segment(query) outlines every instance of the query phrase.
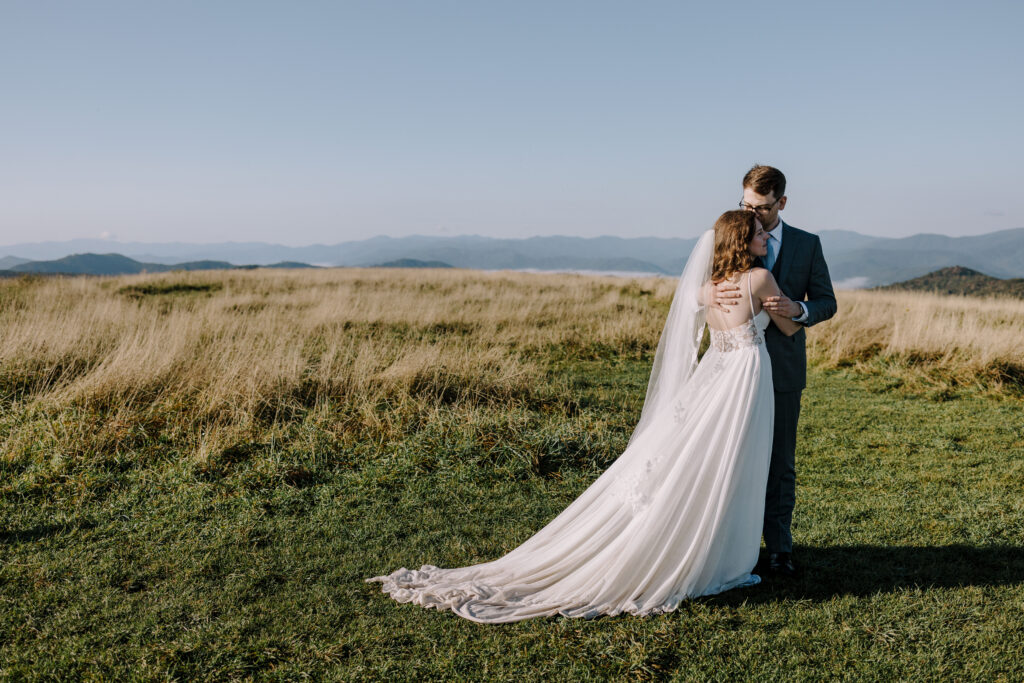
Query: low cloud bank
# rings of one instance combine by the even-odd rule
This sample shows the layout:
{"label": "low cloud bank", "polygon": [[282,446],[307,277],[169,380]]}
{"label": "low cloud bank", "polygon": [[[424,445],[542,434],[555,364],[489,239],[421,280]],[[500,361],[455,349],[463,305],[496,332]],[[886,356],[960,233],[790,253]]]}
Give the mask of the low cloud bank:
{"label": "low cloud bank", "polygon": [[868,277],[864,276],[856,276],[853,277],[834,282],[834,287],[837,289],[862,289],[868,287],[871,283]]}

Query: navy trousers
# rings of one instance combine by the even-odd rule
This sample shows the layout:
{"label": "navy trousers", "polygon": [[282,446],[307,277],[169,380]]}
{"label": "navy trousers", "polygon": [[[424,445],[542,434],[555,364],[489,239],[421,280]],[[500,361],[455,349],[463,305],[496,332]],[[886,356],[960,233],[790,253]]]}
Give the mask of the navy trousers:
{"label": "navy trousers", "polygon": [[792,552],[791,522],[795,501],[795,455],[797,428],[800,410],[801,391],[775,393],[775,413],[773,441],[766,493],[763,536],[768,553]]}

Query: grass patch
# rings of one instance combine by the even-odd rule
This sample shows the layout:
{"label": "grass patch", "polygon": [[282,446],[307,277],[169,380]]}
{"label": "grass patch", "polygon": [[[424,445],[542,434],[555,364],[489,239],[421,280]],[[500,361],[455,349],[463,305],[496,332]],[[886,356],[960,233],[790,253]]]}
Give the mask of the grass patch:
{"label": "grass patch", "polygon": [[167,283],[154,283],[139,285],[132,285],[121,287],[117,292],[132,299],[141,299],[146,297],[174,295],[212,294],[222,289],[223,285],[217,282],[201,283],[169,282]]}
{"label": "grass patch", "polygon": [[[577,278],[456,273],[417,276],[361,270],[357,273],[230,273],[222,289],[200,297],[175,297],[160,315],[124,301],[116,287],[149,282],[146,278],[42,280],[5,293],[3,361],[6,392],[0,421],[0,679],[637,680],[823,679],[1010,680],[1024,679],[1024,435],[1019,398],[990,386],[962,383],[946,393],[938,382],[949,358],[924,347],[912,368],[871,371],[874,355],[839,364],[820,357],[810,376],[800,426],[795,541],[803,575],[792,584],[768,584],[685,603],[678,612],[653,618],[541,619],[493,628],[391,601],[362,579],[404,566],[453,566],[493,559],[518,545],[575,498],[623,449],[640,410],[665,296]],[[77,307],[88,310],[64,345],[54,326],[44,345],[28,333],[69,317]],[[191,325],[200,344],[184,333],[168,350],[168,331]],[[38,379],[56,357],[66,370]],[[921,372],[936,372],[936,385],[915,384]],[[112,319],[94,330],[87,324],[109,309]],[[160,367],[161,349],[175,362]]]}
{"label": "grass patch", "polygon": [[799,501],[794,531],[804,576],[794,584],[761,586],[687,603],[677,613],[649,619],[538,620],[500,627],[482,627],[446,614],[394,603],[361,579],[401,566],[460,565],[495,558],[521,542],[580,493],[623,447],[639,403],[621,400],[624,386],[640,386],[647,367],[638,362],[602,369],[569,365],[550,377],[584,404],[573,415],[540,407],[515,411],[443,407],[392,439],[374,443],[333,438],[327,425],[342,414],[325,413],[276,440],[224,448],[202,464],[169,453],[154,459],[146,444],[117,458],[3,466],[0,671],[5,677],[114,678],[314,678],[337,680],[484,678],[502,680],[806,678],[1019,680],[1024,636],[1024,510],[1018,494],[1024,484],[1024,440],[1017,402],[976,396],[944,402],[883,392],[847,373],[816,371],[805,399],[799,450]]}

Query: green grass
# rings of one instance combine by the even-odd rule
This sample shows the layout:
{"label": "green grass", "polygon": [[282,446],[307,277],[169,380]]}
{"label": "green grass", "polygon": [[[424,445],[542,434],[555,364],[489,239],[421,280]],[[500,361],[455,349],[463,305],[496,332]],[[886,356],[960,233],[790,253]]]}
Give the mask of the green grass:
{"label": "green grass", "polygon": [[186,295],[202,293],[211,293],[219,291],[224,287],[219,283],[189,283],[173,282],[171,283],[154,283],[142,285],[133,285],[121,287],[117,292],[130,298],[138,299],[150,296],[167,295]]}
{"label": "green grass", "polygon": [[[770,583],[686,603],[675,613],[652,618],[544,619],[490,627],[391,600],[362,579],[408,565],[456,566],[491,559],[515,547],[577,496],[623,448],[639,411],[650,361],[595,352],[589,360],[552,360],[547,384],[532,399],[494,405],[451,404],[401,418],[400,428],[380,431],[378,439],[354,438],[335,426],[351,419],[342,406],[321,405],[296,416],[259,443],[238,444],[203,464],[184,457],[144,428],[109,453],[55,455],[0,464],[0,678],[352,680],[488,679],[859,680],[1021,680],[1024,676],[1024,437],[1020,400],[972,393],[921,395],[848,371],[813,371],[804,400],[798,455],[798,502],[794,530],[802,576],[791,584]],[[54,432],[88,423],[89,415],[39,412],[5,398],[0,434],[28,420]]]}

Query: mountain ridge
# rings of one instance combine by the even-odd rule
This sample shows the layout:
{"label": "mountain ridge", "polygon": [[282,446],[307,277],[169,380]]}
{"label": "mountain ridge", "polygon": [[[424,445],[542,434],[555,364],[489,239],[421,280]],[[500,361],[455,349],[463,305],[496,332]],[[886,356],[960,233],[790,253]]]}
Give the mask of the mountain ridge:
{"label": "mountain ridge", "polygon": [[[405,259],[442,262],[454,267],[489,270],[508,269],[553,271],[562,270],[645,273],[674,276],[680,272],[697,238],[536,236],[520,239],[487,237],[479,235],[447,236],[414,235],[406,237],[377,236],[363,240],[296,247],[259,242],[224,242],[211,244],[116,242],[105,240],[27,243],[0,248],[0,269],[14,270],[25,265],[23,261],[57,260],[72,253],[94,253],[115,249],[126,257],[148,265],[147,270],[156,271],[158,266],[173,266],[204,261],[218,261],[228,264],[245,263],[266,266],[281,262],[334,266],[369,266]],[[848,286],[877,286],[913,279],[946,267],[961,265],[1000,278],[1024,277],[1024,227],[973,236],[957,237],[925,233],[901,238],[876,237],[839,229],[818,232],[833,281]],[[73,247],[100,245],[104,248],[67,251]]]}
{"label": "mountain ridge", "polygon": [[190,271],[232,269],[245,269],[257,267],[267,267],[306,268],[315,267],[301,263],[285,263],[256,266],[238,265],[223,261],[203,260],[172,264],[144,263],[118,253],[97,254],[93,253],[83,253],[47,261],[26,261],[9,268],[5,272],[15,275],[29,274],[48,275],[120,275],[150,272],[166,272],[180,270]]}

